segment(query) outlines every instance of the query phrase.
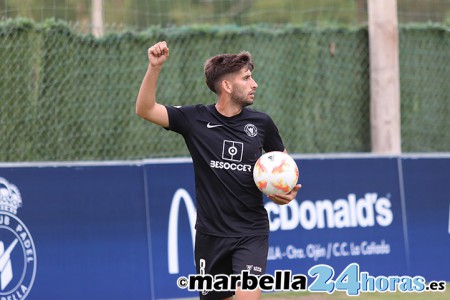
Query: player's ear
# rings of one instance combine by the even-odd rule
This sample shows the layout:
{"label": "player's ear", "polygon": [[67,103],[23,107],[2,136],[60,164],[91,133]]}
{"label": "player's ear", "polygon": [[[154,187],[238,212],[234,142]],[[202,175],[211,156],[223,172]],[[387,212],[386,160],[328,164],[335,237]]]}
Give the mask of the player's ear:
{"label": "player's ear", "polygon": [[222,90],[228,93],[231,93],[232,89],[231,82],[225,79],[221,81],[221,86]]}

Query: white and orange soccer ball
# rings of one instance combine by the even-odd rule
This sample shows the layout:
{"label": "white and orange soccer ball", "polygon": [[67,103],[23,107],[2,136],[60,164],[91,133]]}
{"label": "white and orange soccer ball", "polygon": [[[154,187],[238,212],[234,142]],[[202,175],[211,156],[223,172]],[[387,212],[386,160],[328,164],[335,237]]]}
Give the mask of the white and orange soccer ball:
{"label": "white and orange soccer ball", "polygon": [[287,194],[294,188],[297,183],[299,176],[299,171],[297,165],[291,156],[284,152],[277,151],[273,151],[263,154],[257,161],[253,170],[253,177],[256,185],[260,191],[267,195],[272,194]]}

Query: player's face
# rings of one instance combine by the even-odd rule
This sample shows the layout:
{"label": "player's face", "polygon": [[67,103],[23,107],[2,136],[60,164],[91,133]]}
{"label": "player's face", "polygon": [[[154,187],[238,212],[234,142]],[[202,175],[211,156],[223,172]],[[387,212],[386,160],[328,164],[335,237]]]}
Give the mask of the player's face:
{"label": "player's face", "polygon": [[231,81],[232,84],[231,99],[234,103],[241,105],[242,107],[247,106],[253,104],[256,89],[258,86],[254,79],[252,77],[252,72],[244,67],[240,72],[236,73],[236,74]]}

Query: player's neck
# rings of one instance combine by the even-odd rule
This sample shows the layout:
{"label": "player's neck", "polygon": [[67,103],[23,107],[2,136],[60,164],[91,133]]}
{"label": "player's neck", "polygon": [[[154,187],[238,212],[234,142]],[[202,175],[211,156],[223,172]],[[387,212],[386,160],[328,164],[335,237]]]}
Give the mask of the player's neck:
{"label": "player's neck", "polygon": [[215,105],[216,110],[222,115],[226,117],[232,117],[237,115],[241,113],[243,108],[242,106],[232,105],[232,103],[231,102],[221,101],[219,100]]}

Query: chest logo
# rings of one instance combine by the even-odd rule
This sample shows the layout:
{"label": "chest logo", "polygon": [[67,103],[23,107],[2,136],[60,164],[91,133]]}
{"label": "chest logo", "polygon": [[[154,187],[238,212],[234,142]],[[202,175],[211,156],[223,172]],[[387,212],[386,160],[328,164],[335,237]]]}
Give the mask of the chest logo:
{"label": "chest logo", "polygon": [[245,125],[244,130],[248,136],[253,137],[257,136],[258,132],[257,127],[255,125],[248,123],[250,124]]}
{"label": "chest logo", "polygon": [[222,126],[224,125],[218,124],[211,124],[209,121],[207,124],[207,128],[210,128],[208,129]]}
{"label": "chest logo", "polygon": [[243,150],[244,146],[243,143],[234,141],[224,140],[223,144],[222,159],[230,161],[239,162],[243,161],[242,160],[243,154]]}

